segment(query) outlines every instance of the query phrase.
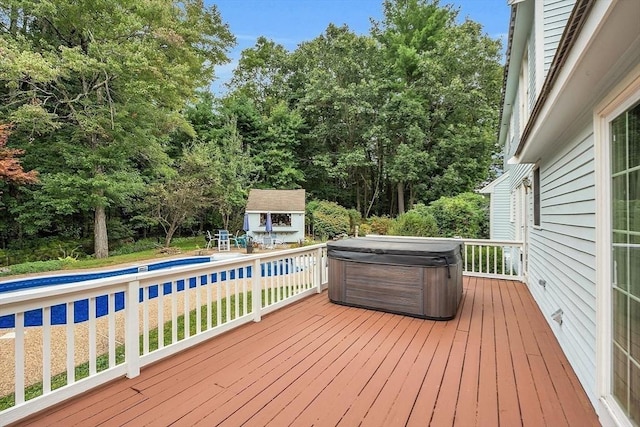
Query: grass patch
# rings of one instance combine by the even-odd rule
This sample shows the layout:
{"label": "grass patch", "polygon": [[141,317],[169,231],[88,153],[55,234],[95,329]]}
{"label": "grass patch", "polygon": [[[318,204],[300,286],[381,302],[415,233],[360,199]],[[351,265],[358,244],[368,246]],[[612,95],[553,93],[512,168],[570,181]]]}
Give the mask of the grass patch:
{"label": "grass patch", "polygon": [[[0,270],[0,277],[24,274],[82,269],[107,267],[159,258],[168,257],[169,255],[158,252],[160,248],[156,246],[155,248],[141,250],[134,252],[122,251],[126,253],[115,254],[103,259],[90,258],[77,260],[69,257],[63,259],[46,261],[37,261],[11,265]],[[193,237],[189,238],[177,238],[173,246],[184,252],[200,249],[205,246],[202,243],[202,237]]]}

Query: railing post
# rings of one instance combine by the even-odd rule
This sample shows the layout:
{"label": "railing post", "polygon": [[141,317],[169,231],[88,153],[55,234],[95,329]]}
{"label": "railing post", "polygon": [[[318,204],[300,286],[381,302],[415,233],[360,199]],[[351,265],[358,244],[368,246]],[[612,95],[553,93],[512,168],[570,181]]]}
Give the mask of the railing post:
{"label": "railing post", "polygon": [[128,283],[128,288],[126,297],[125,314],[125,357],[127,365],[127,377],[132,378],[137,377],[140,373],[139,338],[139,304],[138,297],[140,281],[133,281]]}
{"label": "railing post", "polygon": [[253,269],[252,282],[252,301],[253,321],[258,323],[261,319],[262,297],[261,272],[261,263],[259,258],[254,261]]}
{"label": "railing post", "polygon": [[322,248],[318,248],[316,251],[316,268],[314,274],[314,279],[316,283],[316,289],[317,293],[321,293],[322,289],[322,275],[323,263]]}

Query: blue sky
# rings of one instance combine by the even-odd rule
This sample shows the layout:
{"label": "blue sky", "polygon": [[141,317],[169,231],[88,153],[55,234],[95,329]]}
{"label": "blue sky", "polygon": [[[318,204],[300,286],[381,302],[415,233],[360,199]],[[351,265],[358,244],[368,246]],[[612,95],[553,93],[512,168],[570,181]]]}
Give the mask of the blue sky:
{"label": "blue sky", "polygon": [[[353,31],[359,34],[369,33],[371,18],[379,22],[382,18],[382,0],[207,0],[206,4],[215,4],[237,40],[237,45],[230,53],[231,63],[217,67],[216,72],[217,79],[211,86],[213,92],[219,94],[223,92],[222,84],[230,78],[240,56],[241,50],[254,46],[258,36],[264,36],[282,45],[289,50],[294,50],[299,43],[312,39],[322,34],[330,23],[338,25],[346,24]],[[482,24],[485,32],[494,38],[500,38],[506,43],[510,10],[506,0],[440,0],[441,5],[450,4],[459,10],[459,19],[463,20],[467,17]]]}

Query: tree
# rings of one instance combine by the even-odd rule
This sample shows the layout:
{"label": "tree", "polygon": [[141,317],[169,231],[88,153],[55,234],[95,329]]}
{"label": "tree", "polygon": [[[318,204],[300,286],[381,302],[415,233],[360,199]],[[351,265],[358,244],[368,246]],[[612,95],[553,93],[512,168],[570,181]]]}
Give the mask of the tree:
{"label": "tree", "polygon": [[387,63],[384,85],[388,91],[381,109],[383,121],[380,126],[386,132],[385,141],[386,172],[396,188],[398,212],[404,212],[404,193],[408,188],[411,205],[416,199],[427,203],[442,196],[471,190],[485,179],[490,165],[499,102],[500,68],[500,43],[483,34],[479,25],[470,21],[456,24],[457,12],[449,6],[441,7],[437,0],[385,0],[384,5],[384,19],[374,25],[373,34],[382,46]]}
{"label": "tree", "polygon": [[0,180],[6,183],[15,184],[32,184],[37,182],[37,171],[33,171],[25,172],[22,167],[20,161],[17,157],[24,154],[24,150],[6,147],[10,133],[10,126],[6,124],[0,124]]}
{"label": "tree", "polygon": [[287,97],[288,88],[287,81],[290,76],[290,55],[283,46],[262,36],[257,39],[255,47],[242,50],[240,59],[228,87],[236,94],[240,94],[253,100],[261,113],[267,115],[273,106]]}
{"label": "tree", "polygon": [[165,232],[165,247],[169,247],[176,230],[188,220],[192,218],[202,209],[207,205],[209,201],[205,194],[205,188],[201,180],[177,176],[162,183],[160,182],[154,183],[148,191],[147,195],[144,202],[149,208],[150,217],[154,220],[162,227]]}
{"label": "tree", "polygon": [[29,132],[35,148],[41,144],[54,145],[59,163],[57,170],[41,175],[43,184],[50,180],[66,189],[62,195],[55,185],[42,186],[53,190],[47,196],[82,211],[94,212],[94,255],[99,258],[108,256],[107,211],[121,206],[141,191],[147,175],[169,163],[162,146],[170,130],[189,126],[179,112],[197,88],[208,84],[213,77],[213,66],[227,60],[225,52],[234,40],[215,7],[206,8],[200,0],[145,2],[83,0],[79,1],[33,2],[0,1],[0,52],[3,58],[0,68],[0,97],[4,111],[23,132]]}
{"label": "tree", "polygon": [[257,141],[262,128],[261,119],[245,96],[241,95],[237,98],[232,97],[216,102],[208,92],[200,95],[198,103],[188,109],[186,115],[196,132],[194,136],[187,141],[182,158],[183,167],[181,174],[197,177],[205,183],[207,197],[223,219],[223,228],[228,228],[232,214],[239,211],[244,207],[248,192],[256,179],[258,172],[250,153],[252,147]]}
{"label": "tree", "polygon": [[329,25],[323,34],[312,41],[301,44],[292,57],[291,93],[296,94],[295,104],[309,129],[307,141],[300,153],[300,163],[313,196],[324,199],[335,200],[345,205],[356,206],[359,211],[364,213],[372,200],[376,198],[378,193],[377,175],[379,169],[378,129],[375,125],[379,100],[379,75],[382,65],[379,49],[371,37],[356,35],[345,26]]}
{"label": "tree", "polygon": [[279,102],[270,112],[264,123],[266,131],[259,143],[252,146],[253,159],[259,170],[258,180],[263,188],[292,189],[300,188],[305,176],[299,165],[299,158],[296,154],[302,142],[303,119],[297,111],[290,111],[284,102]]}

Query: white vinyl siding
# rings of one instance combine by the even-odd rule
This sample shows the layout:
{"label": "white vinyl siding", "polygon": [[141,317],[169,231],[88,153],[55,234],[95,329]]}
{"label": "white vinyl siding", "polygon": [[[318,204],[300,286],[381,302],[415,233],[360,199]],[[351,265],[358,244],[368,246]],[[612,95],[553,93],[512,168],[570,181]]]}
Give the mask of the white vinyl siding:
{"label": "white vinyl siding", "polygon": [[510,184],[508,171],[479,192],[490,195],[490,238],[498,240],[506,240],[510,239],[510,224],[512,212],[511,199],[511,194],[509,190]]}
{"label": "white vinyl siding", "polygon": [[535,55],[535,37],[530,36],[529,40],[528,49],[528,99],[528,110],[529,112],[533,110],[536,100],[537,93],[536,86],[536,61],[537,59]]}
{"label": "white vinyl siding", "polygon": [[[529,251],[529,285],[533,295],[554,331],[565,353],[591,400],[595,402],[596,361],[595,348],[596,343],[595,232],[595,173],[593,132],[590,128],[568,143],[562,151],[547,161],[540,161],[541,201],[541,227],[530,230]],[[558,309],[562,309],[564,313],[562,327],[548,317]],[[539,286],[540,280],[546,281],[546,287]]]}
{"label": "white vinyl siding", "polygon": [[544,69],[545,77],[548,72],[570,14],[575,3],[575,0],[545,0],[543,7],[543,17],[544,23],[543,27],[544,35]]}
{"label": "white vinyl siding", "polygon": [[[518,193],[520,190],[521,185],[524,178],[529,176],[534,165],[528,164],[517,164],[510,167],[509,172],[510,176],[509,189],[509,194],[516,194],[515,198],[514,215],[518,215],[522,216],[523,214],[520,210],[520,204]],[[510,229],[508,239],[515,240],[522,238],[521,234],[516,232],[518,220],[514,218],[514,222],[510,222]]]}

